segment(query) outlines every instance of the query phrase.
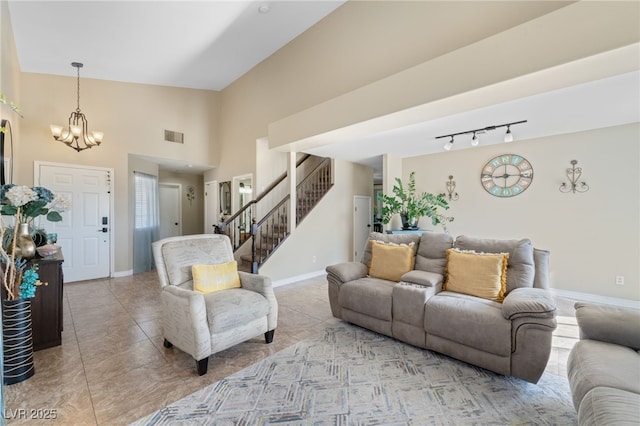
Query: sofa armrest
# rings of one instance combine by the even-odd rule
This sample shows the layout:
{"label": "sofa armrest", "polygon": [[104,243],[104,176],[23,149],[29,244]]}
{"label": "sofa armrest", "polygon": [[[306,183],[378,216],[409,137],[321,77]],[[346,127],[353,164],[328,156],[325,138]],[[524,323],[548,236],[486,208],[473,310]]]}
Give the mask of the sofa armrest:
{"label": "sofa armrest", "polygon": [[164,338],[180,349],[189,354],[196,360],[200,360],[210,355],[211,349],[210,331],[208,327],[206,306],[204,296],[197,292],[170,285],[163,287],[161,298],[163,308],[162,319]]}
{"label": "sofa armrest", "polygon": [[524,317],[541,318],[555,318],[556,308],[555,302],[547,290],[535,288],[519,288],[511,291],[505,298],[502,305],[502,313],[505,318],[511,320]]}
{"label": "sofa armrest", "polygon": [[367,266],[359,262],[346,262],[326,267],[326,272],[336,278],[337,282],[343,283],[366,277],[368,273],[368,269]]}
{"label": "sofa armrest", "polygon": [[428,287],[437,287],[439,284],[441,288],[443,281],[443,275],[436,273],[426,271],[418,270],[412,270],[402,275],[401,280],[403,282],[420,285]]}
{"label": "sofa armrest", "polygon": [[636,350],[640,350],[640,318],[640,310],[635,309],[581,302],[576,302],[574,306],[576,310],[576,319],[579,327],[581,339],[588,339],[601,341],[625,346]]}
{"label": "sofa armrest", "polygon": [[242,288],[256,292],[265,297],[269,303],[270,307],[270,311],[268,315],[268,324],[269,330],[273,330],[277,327],[278,309],[277,299],[273,290],[271,279],[263,275],[253,274],[241,271],[238,271]]}

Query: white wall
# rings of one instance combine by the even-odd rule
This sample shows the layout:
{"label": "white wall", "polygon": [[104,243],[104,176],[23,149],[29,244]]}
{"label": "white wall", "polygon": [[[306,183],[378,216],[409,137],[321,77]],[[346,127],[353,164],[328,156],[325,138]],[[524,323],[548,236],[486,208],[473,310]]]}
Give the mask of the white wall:
{"label": "white wall", "polygon": [[[452,203],[448,213],[456,218],[449,226],[449,232],[455,236],[462,234],[490,238],[530,238],[536,247],[551,250],[551,286],[555,289],[640,301],[640,188],[639,159],[640,124],[634,124],[585,132],[542,138],[537,140],[451,151],[433,155],[403,159],[403,179],[407,179],[410,172],[416,170],[416,186],[419,191],[443,192],[449,175],[454,175],[460,200]],[[480,184],[480,173],[483,166],[492,157],[504,153],[514,153],[523,156],[532,163],[534,171],[533,183],[524,193],[511,198],[498,198],[487,193]],[[562,194],[558,188],[566,178],[565,172],[574,158],[583,169],[582,179],[590,186],[590,191],[580,194]],[[619,286],[614,282],[617,275],[625,276],[625,286]],[[426,221],[420,225],[428,230],[434,227]]]}

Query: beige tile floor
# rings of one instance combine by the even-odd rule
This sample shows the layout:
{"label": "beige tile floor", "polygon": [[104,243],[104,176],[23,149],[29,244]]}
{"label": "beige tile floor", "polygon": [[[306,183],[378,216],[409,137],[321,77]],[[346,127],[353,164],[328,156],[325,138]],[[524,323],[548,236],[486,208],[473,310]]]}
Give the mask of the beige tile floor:
{"label": "beige tile floor", "polygon": [[[64,328],[62,345],[34,353],[36,374],[25,382],[4,387],[6,424],[34,424],[31,415],[56,415],[45,424],[84,425],[108,425],[127,424],[319,331],[336,320],[332,317],[328,303],[326,278],[320,277],[275,288],[279,306],[279,323],[273,344],[267,345],[262,338],[256,338],[217,354],[210,359],[208,373],[201,377],[197,376],[193,359],[176,349],[164,349],[159,322],[160,288],[154,271],[129,277],[67,284],[64,289]],[[573,312],[573,301],[558,298],[558,327],[554,335],[552,351],[547,369],[550,373],[566,376],[566,360],[571,347],[577,340],[577,329]]]}

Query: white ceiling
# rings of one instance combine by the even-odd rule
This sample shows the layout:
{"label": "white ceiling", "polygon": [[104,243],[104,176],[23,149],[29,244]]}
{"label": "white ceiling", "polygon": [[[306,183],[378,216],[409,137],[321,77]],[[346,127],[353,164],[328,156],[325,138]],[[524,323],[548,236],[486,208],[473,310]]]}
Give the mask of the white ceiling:
{"label": "white ceiling", "polygon": [[344,3],[344,0],[248,1],[244,0],[226,1],[200,0],[196,1],[47,1],[14,0],[8,2],[21,70],[27,72],[75,76],[76,70],[70,66],[71,62],[85,63],[80,77],[200,89],[221,90]]}
{"label": "white ceiling", "polygon": [[[21,70],[27,72],[75,76],[75,69],[69,65],[73,61],[84,62],[80,77],[201,89],[221,90],[341,5],[345,1],[311,0],[283,1],[40,1],[14,0],[9,5]],[[324,145],[306,152],[361,163],[374,167],[376,176],[381,176],[382,154],[389,153],[400,158],[441,152],[445,141],[437,136],[520,120],[529,122],[512,128],[515,138],[519,141],[640,121],[640,73],[634,72],[601,79],[458,113],[387,131]],[[180,164],[167,160],[156,160],[163,168],[199,174],[210,166]],[[503,129],[481,135],[481,144],[502,143]],[[454,149],[469,148],[469,136],[456,138]],[[260,13],[260,7],[268,7],[267,13]]]}

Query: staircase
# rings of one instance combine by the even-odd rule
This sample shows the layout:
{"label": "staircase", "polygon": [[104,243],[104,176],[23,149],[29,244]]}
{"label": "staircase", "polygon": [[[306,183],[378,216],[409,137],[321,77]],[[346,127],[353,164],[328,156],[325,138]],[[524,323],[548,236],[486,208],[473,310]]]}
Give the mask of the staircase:
{"label": "staircase", "polygon": [[[229,236],[235,253],[240,250],[242,263],[237,267],[241,270],[258,274],[258,268],[271,256],[290,234],[288,217],[290,213],[291,197],[288,193],[275,204],[273,195],[283,191],[283,186],[287,180],[287,173],[284,173],[263,193],[229,218],[221,222],[217,229],[217,233],[223,233]],[[308,173],[302,179],[296,188],[296,204],[295,213],[297,226],[320,201],[333,185],[332,176],[331,159],[325,157]],[[319,158],[308,155],[298,161],[296,165],[297,171],[307,161],[311,158]],[[257,217],[264,211],[266,211],[258,221]]]}

